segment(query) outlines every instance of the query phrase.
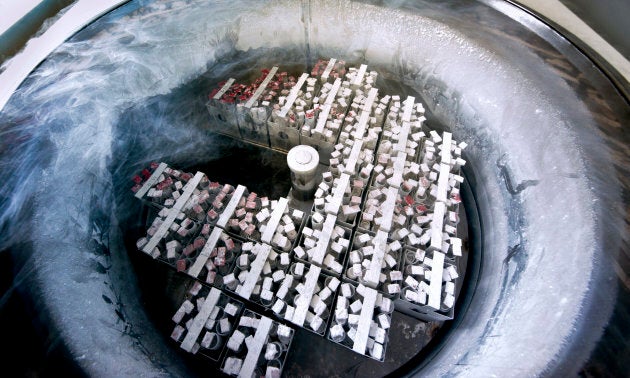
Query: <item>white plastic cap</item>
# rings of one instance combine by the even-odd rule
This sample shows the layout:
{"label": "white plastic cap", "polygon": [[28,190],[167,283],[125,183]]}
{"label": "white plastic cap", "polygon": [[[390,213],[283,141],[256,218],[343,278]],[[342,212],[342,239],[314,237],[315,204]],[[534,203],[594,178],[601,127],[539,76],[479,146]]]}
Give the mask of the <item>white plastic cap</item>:
{"label": "white plastic cap", "polygon": [[299,145],[294,147],[288,152],[287,159],[288,166],[293,173],[301,175],[309,175],[314,173],[319,163],[319,154],[313,147],[305,145]]}

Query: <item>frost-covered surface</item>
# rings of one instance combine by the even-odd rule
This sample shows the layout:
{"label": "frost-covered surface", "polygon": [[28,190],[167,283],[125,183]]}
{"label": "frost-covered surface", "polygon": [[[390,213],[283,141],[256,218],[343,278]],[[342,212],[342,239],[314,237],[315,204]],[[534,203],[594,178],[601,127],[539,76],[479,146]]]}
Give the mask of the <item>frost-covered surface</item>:
{"label": "frost-covered surface", "polygon": [[[117,142],[115,128],[124,112],[131,106],[146,102],[151,96],[164,95],[204,72],[217,56],[232,49],[230,28],[235,24],[233,17],[226,17],[239,5],[233,2],[209,8],[206,3],[166,2],[149,5],[127,16],[109,17],[81,32],[76,38],[63,44],[28,80],[16,93],[2,112],[2,143],[3,159],[1,193],[2,247],[26,238],[33,242],[32,264],[37,267],[33,273],[46,307],[42,308],[57,326],[62,340],[67,343],[71,353],[88,372],[109,376],[134,375],[138,372],[151,376],[176,372],[171,369],[169,358],[174,358],[166,348],[154,348],[163,344],[144,316],[137,297],[122,295],[129,292],[123,272],[130,272],[125,252],[121,248],[114,213],[113,187],[110,167]],[[201,129],[184,129],[188,124],[169,125],[170,131],[161,133],[143,159],[160,158],[166,153],[174,156],[177,145],[187,145],[178,152],[182,154],[197,147],[191,140],[203,141]],[[146,132],[158,133],[160,114],[155,114],[140,135],[151,138]],[[22,223],[13,221],[21,211],[30,213]],[[143,162],[129,160],[130,169]],[[124,127],[144,128],[144,122]],[[102,251],[111,246],[111,256]]]}
{"label": "frost-covered surface", "polygon": [[[597,249],[594,202],[574,132],[593,122],[574,94],[556,77],[547,72],[525,71],[522,67],[544,65],[541,60],[517,47],[495,45],[481,46],[449,25],[407,12],[348,2],[321,1],[310,12],[310,52],[315,56],[342,56],[349,60],[353,58],[390,68],[424,97],[436,117],[453,130],[455,138],[471,143],[467,155],[478,182],[477,191],[487,198],[479,198],[492,225],[492,231],[487,233],[483,278],[473,306],[475,313],[468,338],[462,337],[446,346],[454,353],[443,353],[436,371],[468,374],[472,376],[519,375],[543,371],[564,346],[565,339],[574,331],[574,322],[587,293]],[[571,125],[566,122],[568,110],[580,124]],[[266,22],[266,15],[261,15],[261,24]]]}
{"label": "frost-covered surface", "polygon": [[[568,86],[550,71],[542,60],[514,42],[489,34],[480,44],[475,24],[440,16],[439,5],[421,10],[389,9],[346,1],[314,1],[302,7],[299,2],[279,0],[254,3],[189,1],[134,3],[90,27],[59,48],[16,93],[0,115],[2,167],[0,189],[0,249],[25,239],[33,241],[32,260],[47,311],[73,354],[87,371],[100,375],[175,373],[167,348],[160,349],[159,338],[144,317],[130,283],[116,278],[129,265],[116,230],[117,217],[124,221],[136,210],[126,198],[129,174],[152,159],[192,164],[211,159],[223,151],[199,128],[204,125],[203,100],[210,81],[264,62],[302,64],[319,57],[336,57],[389,69],[392,80],[402,81],[420,93],[436,121],[452,129],[456,139],[470,141],[467,155],[486,228],[482,272],[477,291],[461,327],[430,366],[431,375],[506,376],[533,375],[550,367],[571,339],[583,308],[589,303],[600,242],[594,193],[591,189],[576,130],[590,130],[594,121]],[[598,335],[582,341],[587,354]],[[610,308],[603,305],[600,322],[605,324]],[[96,252],[101,244],[110,247],[111,255]],[[129,337],[129,325],[141,338]],[[604,194],[614,200],[617,193],[613,190]]]}

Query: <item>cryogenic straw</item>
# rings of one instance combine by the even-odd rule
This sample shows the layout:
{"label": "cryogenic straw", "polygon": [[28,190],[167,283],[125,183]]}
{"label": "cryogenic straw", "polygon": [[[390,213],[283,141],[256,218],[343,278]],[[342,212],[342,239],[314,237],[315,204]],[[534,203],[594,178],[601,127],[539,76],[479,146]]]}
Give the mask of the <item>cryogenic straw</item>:
{"label": "cryogenic straw", "polygon": [[332,106],[331,104],[324,104],[322,111],[319,116],[318,121],[316,127],[313,132],[313,134],[323,134],[323,131],[329,114]]}
{"label": "cryogenic straw", "polygon": [[214,100],[218,100],[227,92],[234,82],[235,80],[234,78],[230,78],[223,86],[213,97]]}
{"label": "cryogenic straw", "polygon": [[218,302],[221,292],[221,291],[215,288],[212,288],[209,293],[200,309],[198,314],[196,315],[188,332],[180,347],[188,352],[191,352],[196,341],[200,333],[207,321],[213,309]]}
{"label": "cryogenic straw", "polygon": [[440,309],[442,282],[445,255],[443,253],[435,251],[433,255],[433,259],[431,261],[431,277],[429,286],[428,297],[428,305],[433,308],[438,310]]}
{"label": "cryogenic straw", "polygon": [[377,295],[377,291],[370,288],[364,288],[363,297],[363,303],[355,336],[353,347],[353,351],[362,354],[364,354],[366,350],[368,341],[369,333],[371,327]]}
{"label": "cryogenic straw", "polygon": [[337,217],[331,214],[328,214],[325,221],[321,232],[316,245],[313,251],[311,261],[317,264],[322,264],[332,235]]}
{"label": "cryogenic straw", "polygon": [[394,148],[395,151],[404,152],[406,151],[407,144],[409,132],[410,132],[411,124],[409,121],[404,121],[403,120],[401,129],[398,135],[398,140]]}
{"label": "cryogenic straw", "polygon": [[278,201],[266,226],[263,234],[260,240],[266,243],[270,243],[275,233],[279,223],[281,219],[288,204],[288,199],[281,197]]}
{"label": "cryogenic straw", "polygon": [[443,163],[440,166],[440,170],[438,178],[438,183],[437,190],[436,201],[442,202],[446,202],[447,196],[448,182],[450,174],[450,165]]}
{"label": "cryogenic straw", "polygon": [[364,105],[363,110],[360,117],[358,125],[354,134],[355,139],[362,139],[366,129],[368,120],[369,120],[372,106],[375,100],[378,93],[378,89],[374,88],[371,88],[368,94],[368,97]]}
{"label": "cryogenic straw", "polygon": [[398,189],[394,187],[388,187],[386,190],[386,199],[382,205],[382,215],[381,220],[379,225],[379,229],[388,232],[391,230],[391,226],[393,218],[395,207],[395,203],[398,193]]}
{"label": "cryogenic straw", "polygon": [[326,82],[336,62],[336,60],[335,58],[331,58],[328,63],[326,68],[322,74],[321,77]]}
{"label": "cryogenic straw", "polygon": [[150,254],[160,241],[166,234],[180,212],[181,210],[204,175],[202,172],[197,172],[195,176],[187,183],[182,194],[169,212],[164,222],[160,226],[151,239],[143,248],[143,252]]}
{"label": "cryogenic straw", "polygon": [[299,297],[298,302],[296,305],[293,317],[291,321],[295,324],[299,326],[303,326],[312,299],[319,275],[321,271],[321,268],[316,266],[311,266],[308,272],[305,277],[304,288],[302,292]]}
{"label": "cryogenic straw", "polygon": [[344,165],[344,171],[349,174],[355,174],[355,168],[361,149],[363,145],[363,140],[355,140],[350,154],[348,159]]}
{"label": "cryogenic straw", "polygon": [[402,121],[405,122],[410,122],[413,109],[414,102],[416,98],[412,96],[408,96],[405,102],[404,101],[405,105],[403,112]]}
{"label": "cryogenic straw", "polygon": [[325,104],[327,104],[332,105],[337,94],[341,86],[342,82],[343,81],[339,78],[335,80],[331,89],[327,95],[326,99],[324,103]]}
{"label": "cryogenic straw", "polygon": [[188,273],[191,276],[197,278],[202,269],[205,265],[207,261],[210,256],[212,251],[215,247],[222,233],[222,229],[218,228],[214,228],[204,247],[199,255],[191,267],[189,268]]}
{"label": "cryogenic straw", "polygon": [[320,113],[314,133],[322,134],[335,97],[340,88],[342,80],[339,78],[335,80],[331,89],[328,93],[321,113]]}
{"label": "cryogenic straw", "polygon": [[386,251],[387,236],[387,232],[382,231],[378,231],[372,242],[373,246],[373,255],[368,268],[363,278],[366,284],[372,287],[376,287],[379,283],[381,270]]}
{"label": "cryogenic straw", "polygon": [[245,105],[246,108],[251,108],[253,105],[257,100],[263,92],[276,73],[278,69],[278,67],[273,67],[269,72],[267,76],[256,90],[253,95],[247,102]]}
{"label": "cryogenic straw", "polygon": [[404,167],[407,156],[407,154],[400,151],[394,161],[393,168],[394,171],[391,178],[387,181],[390,186],[398,188],[402,184],[404,171]]}
{"label": "cryogenic straw", "polygon": [[260,276],[269,255],[271,251],[271,246],[264,244],[257,244],[254,248],[259,249],[256,253],[256,259],[252,263],[249,271],[246,276],[246,279],[242,286],[237,287],[236,291],[238,295],[246,299],[249,299],[258,280]]}
{"label": "cryogenic straw", "polygon": [[142,199],[149,189],[157,183],[160,176],[167,167],[167,164],[163,162],[159,164],[158,168],[154,171],[150,177],[139,190],[135,194],[135,198]]}
{"label": "cryogenic straw", "polygon": [[443,202],[436,202],[434,205],[434,211],[431,223],[430,229],[431,235],[431,239],[430,248],[437,251],[441,250],[443,237],[443,219],[445,214],[446,206]]}
{"label": "cryogenic straw", "polygon": [[367,69],[367,65],[366,64],[362,64],[352,84],[358,86],[360,86],[365,74]]}
{"label": "cryogenic straw", "polygon": [[249,378],[253,376],[259,359],[260,354],[267,338],[272,325],[272,321],[269,317],[262,316],[259,322],[252,342],[247,344],[248,351],[238,376],[240,378]]}
{"label": "cryogenic straw", "polygon": [[451,163],[451,154],[452,134],[449,132],[444,132],[442,138],[443,136],[441,155],[441,163],[444,164],[450,165]]}
{"label": "cryogenic straw", "polygon": [[243,185],[238,185],[236,189],[233,193],[231,198],[228,204],[222,213],[217,222],[217,226],[222,227],[220,228],[225,228],[227,224],[239,203],[246,189]]}
{"label": "cryogenic straw", "polygon": [[334,188],[330,202],[325,205],[326,212],[333,215],[338,213],[342,203],[344,195],[349,184],[350,176],[343,172],[337,182],[337,186]]}
{"label": "cryogenic straw", "polygon": [[368,92],[368,96],[366,101],[363,107],[363,111],[368,111],[366,112],[371,113],[374,102],[378,93],[378,89],[374,88],[373,88]]}
{"label": "cryogenic straw", "polygon": [[286,100],[286,102],[284,106],[279,113],[279,117],[285,117],[293,105],[302,87],[309,75],[307,73],[303,73],[294,87],[292,88],[290,93]]}

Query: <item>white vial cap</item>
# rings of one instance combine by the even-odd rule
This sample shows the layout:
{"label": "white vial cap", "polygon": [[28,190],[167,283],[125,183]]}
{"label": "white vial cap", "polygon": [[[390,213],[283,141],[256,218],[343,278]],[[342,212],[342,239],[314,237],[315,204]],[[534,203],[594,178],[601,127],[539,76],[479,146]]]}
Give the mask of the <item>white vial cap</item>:
{"label": "white vial cap", "polygon": [[287,155],[287,162],[290,169],[293,173],[301,175],[308,175],[313,174],[319,163],[319,154],[313,147],[305,145],[298,145],[290,150]]}

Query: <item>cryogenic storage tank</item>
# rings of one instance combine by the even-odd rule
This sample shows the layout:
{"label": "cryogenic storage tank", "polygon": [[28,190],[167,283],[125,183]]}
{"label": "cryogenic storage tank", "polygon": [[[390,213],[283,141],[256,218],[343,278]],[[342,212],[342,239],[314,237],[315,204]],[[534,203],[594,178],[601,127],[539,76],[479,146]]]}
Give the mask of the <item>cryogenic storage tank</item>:
{"label": "cryogenic storage tank", "polygon": [[[338,58],[357,68],[364,64],[379,73],[375,86],[385,93],[418,99],[424,105],[427,127],[465,142],[462,199],[467,267],[453,319],[438,323],[417,320],[397,310],[379,325],[391,328],[384,361],[359,355],[313,332],[290,328],[269,311],[251,315],[247,302],[207,288],[195,292],[222,305],[227,323],[240,307],[249,321],[274,329],[270,344],[291,346],[281,361],[286,375],[529,375],[623,375],[628,369],[628,206],[628,81],[620,57],[593,50],[565,24],[506,1],[273,1],[257,2],[139,1],[90,4],[79,0],[41,27],[41,32],[2,66],[0,225],[4,277],[2,325],[13,341],[5,341],[13,372],[84,372],[91,375],[201,375],[213,363],[191,356],[171,340],[172,318],[188,288],[189,279],[139,252],[135,244],[153,210],[142,206],[130,191],[133,176],[154,161],[191,172],[204,171],[212,181],[244,186],[270,198],[285,197],[291,187],[291,174],[283,150],[249,135],[256,145],[215,133],[218,122],[231,122],[207,112],[208,95],[230,77],[253,83],[264,69],[278,66],[295,73],[310,72],[320,59]],[[361,218],[344,226],[348,232],[358,231]],[[221,361],[236,357],[228,352],[209,358]],[[16,28],[1,36],[9,41]]]}

